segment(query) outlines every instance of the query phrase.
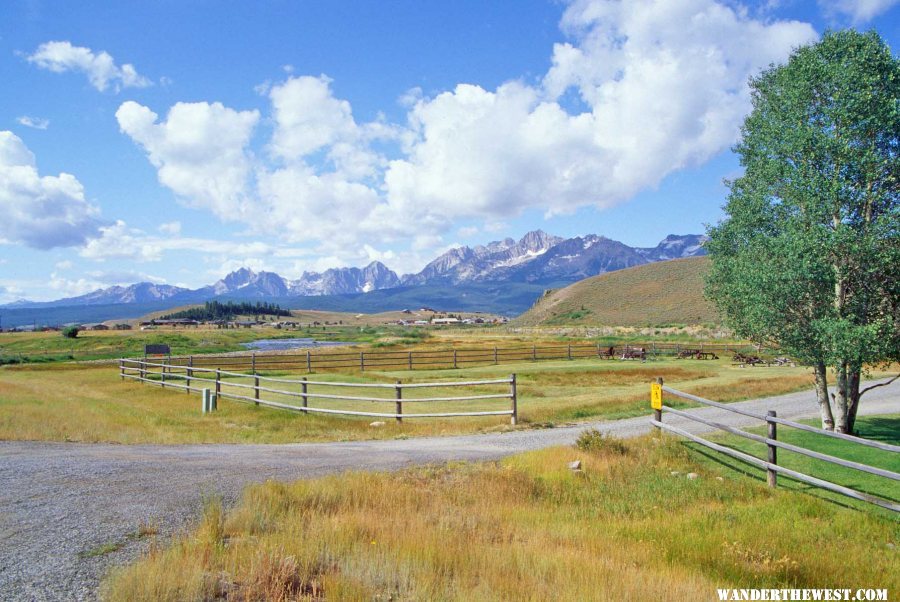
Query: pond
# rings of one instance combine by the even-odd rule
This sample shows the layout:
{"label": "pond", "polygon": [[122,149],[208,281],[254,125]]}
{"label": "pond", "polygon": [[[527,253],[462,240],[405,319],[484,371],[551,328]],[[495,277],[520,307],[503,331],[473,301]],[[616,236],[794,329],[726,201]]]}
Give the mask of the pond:
{"label": "pond", "polygon": [[263,339],[240,344],[245,348],[258,351],[279,351],[295,349],[331,347],[336,346],[348,345],[353,343],[334,341],[317,341],[311,338],[285,338],[281,339]]}

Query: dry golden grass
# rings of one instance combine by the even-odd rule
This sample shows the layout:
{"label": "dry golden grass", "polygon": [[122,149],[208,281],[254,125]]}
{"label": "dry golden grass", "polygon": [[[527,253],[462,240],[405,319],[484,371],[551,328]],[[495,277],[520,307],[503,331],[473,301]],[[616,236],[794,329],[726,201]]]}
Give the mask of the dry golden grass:
{"label": "dry golden grass", "polygon": [[[346,440],[449,434],[508,429],[507,417],[436,419],[407,419],[400,425],[389,419],[386,426],[377,429],[368,426],[375,418],[330,417],[323,415],[304,415],[222,399],[217,413],[201,416],[199,394],[120,380],[115,365],[89,364],[58,364],[0,368],[0,439],[135,443],[274,443]],[[317,380],[364,382],[429,382],[445,380],[498,379],[516,372],[519,385],[520,427],[603,418],[613,419],[647,413],[648,382],[662,375],[668,384],[717,399],[734,400],[793,391],[806,385],[808,378],[803,368],[740,370],[725,362],[658,361],[651,364],[590,359],[473,367],[456,370],[394,371],[312,375]],[[490,401],[429,404],[428,410],[443,411],[506,409],[508,401]],[[389,412],[393,411],[393,403],[315,401],[311,406]],[[504,385],[489,388],[409,390],[409,397],[441,395],[470,395],[507,390]],[[251,383],[249,378],[224,380],[223,390],[247,395],[247,390],[234,388],[229,383]],[[423,405],[410,402],[404,405],[405,413],[425,412]],[[268,399],[298,404],[299,399],[264,395]],[[348,394],[348,390],[318,387],[317,392]],[[390,398],[393,391],[384,389],[376,394]],[[361,394],[376,395],[371,389]],[[306,373],[287,375],[299,378]]]}
{"label": "dry golden grass", "polygon": [[[104,583],[104,597],[112,601],[227,600],[716,600],[716,588],[883,587],[895,592],[900,585],[896,554],[886,546],[900,537],[896,521],[844,508],[804,494],[769,490],[763,485],[694,461],[683,445],[671,439],[648,437],[626,444],[624,455],[613,446],[592,451],[557,448],[513,457],[498,464],[413,469],[393,474],[356,473],[288,484],[272,482],[248,488],[237,508],[226,514],[218,503],[209,503],[199,528],[164,549],[156,548],[136,564],[117,571]],[[568,461],[582,459],[583,472],[568,470]],[[701,478],[691,481],[682,475],[695,470]]]}
{"label": "dry golden grass", "polygon": [[539,299],[532,309],[513,321],[513,325],[525,326],[552,325],[663,326],[674,324],[718,324],[722,321],[714,308],[703,296],[704,276],[708,268],[708,257],[698,257],[654,263],[604,274],[582,280]]}

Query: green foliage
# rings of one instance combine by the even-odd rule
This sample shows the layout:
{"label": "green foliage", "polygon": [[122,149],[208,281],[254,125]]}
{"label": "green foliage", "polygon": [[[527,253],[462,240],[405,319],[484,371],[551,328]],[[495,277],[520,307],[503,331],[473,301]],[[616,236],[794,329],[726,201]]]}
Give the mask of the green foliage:
{"label": "green foliage", "polygon": [[[735,147],[746,173],[731,183],[725,221],[710,229],[707,247],[712,259],[706,291],[738,335],[783,348],[787,353],[809,363],[836,367],[839,381],[858,379],[864,364],[900,359],[900,153],[900,63],[876,33],[828,32],[819,43],[797,49],[786,65],[769,68],[752,81],[753,110],[743,125],[741,142]],[[853,398],[852,384],[838,393]]]}
{"label": "green foliage", "polygon": [[217,301],[207,301],[203,307],[196,307],[165,315],[160,319],[189,319],[206,321],[217,320],[231,320],[240,315],[257,315],[290,316],[291,312],[273,303],[263,302],[250,303],[246,302],[234,302],[228,301],[224,303]]}
{"label": "green foliage", "polygon": [[62,336],[66,338],[75,339],[78,335],[80,331],[77,326],[69,326],[64,328],[61,332]]}
{"label": "green foliage", "polygon": [[619,439],[610,435],[606,435],[595,429],[590,429],[583,432],[579,435],[575,445],[577,449],[592,453],[609,453],[622,455],[627,453],[627,446]]}

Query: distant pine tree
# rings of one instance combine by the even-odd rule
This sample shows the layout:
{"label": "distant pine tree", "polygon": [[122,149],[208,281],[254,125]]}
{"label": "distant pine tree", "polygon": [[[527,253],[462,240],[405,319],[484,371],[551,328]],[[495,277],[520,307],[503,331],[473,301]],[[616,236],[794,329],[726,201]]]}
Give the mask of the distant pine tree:
{"label": "distant pine tree", "polygon": [[227,302],[223,303],[214,300],[206,302],[203,307],[196,307],[162,316],[160,319],[191,319],[201,321],[231,320],[240,315],[253,315],[290,316],[291,312],[273,303],[261,302],[252,303],[248,302]]}

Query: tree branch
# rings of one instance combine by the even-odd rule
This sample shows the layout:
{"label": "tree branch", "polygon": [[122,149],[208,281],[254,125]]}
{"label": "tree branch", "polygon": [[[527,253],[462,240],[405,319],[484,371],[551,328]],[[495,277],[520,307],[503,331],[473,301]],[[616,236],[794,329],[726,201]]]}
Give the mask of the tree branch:
{"label": "tree branch", "polygon": [[900,373],[887,381],[870,386],[860,391],[859,396],[861,397],[865,393],[871,390],[879,387],[888,385],[900,378]]}

